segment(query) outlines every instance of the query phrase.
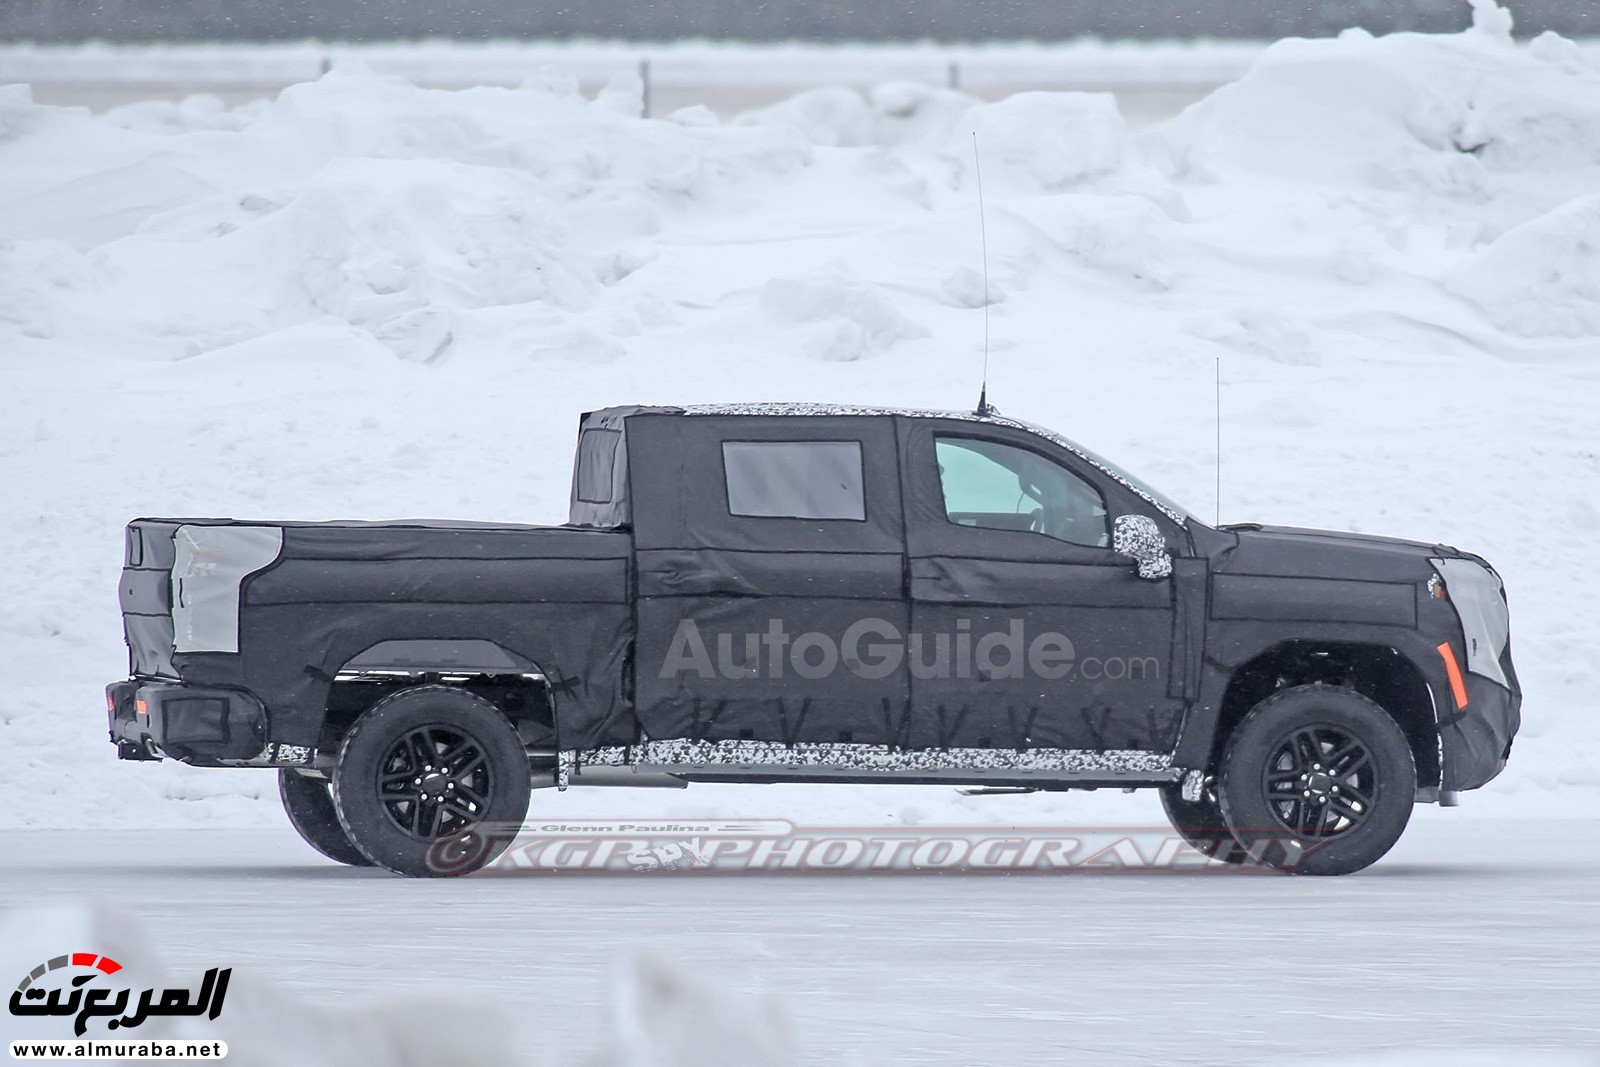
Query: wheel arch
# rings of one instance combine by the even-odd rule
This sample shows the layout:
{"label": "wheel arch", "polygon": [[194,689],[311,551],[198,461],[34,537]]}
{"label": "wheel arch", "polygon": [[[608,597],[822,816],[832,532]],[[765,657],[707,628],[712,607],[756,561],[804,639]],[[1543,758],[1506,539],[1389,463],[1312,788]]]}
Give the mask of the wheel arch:
{"label": "wheel arch", "polygon": [[537,662],[492,640],[479,638],[405,638],[378,640],[346,660],[332,675],[323,717],[321,749],[332,749],[364,711],[394,692],[423,685],[455,686],[487,700],[509,720],[532,748],[554,739],[556,720],[555,698],[545,671]]}
{"label": "wheel arch", "polygon": [[474,638],[409,638],[377,641],[348,659],[339,669],[338,675],[370,673],[419,673],[504,675],[513,674],[544,674],[533,661],[491,640]]}
{"label": "wheel arch", "polygon": [[1313,639],[1289,639],[1274,644],[1232,669],[1223,693],[1206,766],[1215,768],[1234,730],[1250,710],[1273,693],[1297,685],[1320,683],[1348,687],[1373,701],[1389,715],[1402,730],[1413,752],[1419,788],[1437,788],[1441,781],[1441,755],[1434,696],[1423,670],[1401,650],[1379,642],[1342,642]]}

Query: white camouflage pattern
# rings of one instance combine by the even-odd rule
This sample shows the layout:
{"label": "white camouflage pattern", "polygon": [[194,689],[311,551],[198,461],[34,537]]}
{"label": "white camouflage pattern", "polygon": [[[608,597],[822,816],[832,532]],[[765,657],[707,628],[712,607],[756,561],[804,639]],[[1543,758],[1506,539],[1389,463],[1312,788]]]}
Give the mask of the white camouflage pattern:
{"label": "white camouflage pattern", "polygon": [[643,742],[637,745],[561,751],[557,766],[557,786],[564,789],[574,777],[580,782],[583,765],[660,767],[731,766],[806,768],[833,771],[998,771],[1055,772],[1068,775],[1145,775],[1176,779],[1182,772],[1172,766],[1171,754],[1138,750],[1030,749],[1026,750],[961,748],[907,750],[872,744],[807,742],[793,743],[748,740],[704,741],[682,739]]}
{"label": "white camouflage pattern", "polygon": [[1158,579],[1168,577],[1172,572],[1172,561],[1164,538],[1154,521],[1145,516],[1124,515],[1117,518],[1114,525],[1113,549],[1116,553],[1138,561],[1138,576],[1144,579]]}

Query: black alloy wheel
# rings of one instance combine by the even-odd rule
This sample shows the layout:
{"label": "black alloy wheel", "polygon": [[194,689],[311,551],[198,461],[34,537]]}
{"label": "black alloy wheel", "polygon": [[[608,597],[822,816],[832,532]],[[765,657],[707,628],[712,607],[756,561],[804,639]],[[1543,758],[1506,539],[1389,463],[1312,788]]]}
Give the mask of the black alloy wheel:
{"label": "black alloy wheel", "polygon": [[378,793],[385,813],[396,827],[421,841],[430,841],[464,830],[483,817],[494,789],[494,775],[482,745],[470,735],[443,723],[429,723],[408,731],[394,741],[382,759]]}
{"label": "black alloy wheel", "polygon": [[1292,730],[1279,744],[1262,771],[1264,793],[1280,825],[1303,838],[1324,838],[1355,830],[1371,815],[1381,791],[1372,754],[1361,741],[1332,724],[1320,723]]}
{"label": "black alloy wheel", "polygon": [[425,685],[403,690],[384,698],[365,711],[344,737],[333,773],[333,798],[341,826],[365,857],[381,867],[412,877],[439,877],[470,873],[495,860],[511,842],[525,817],[531,793],[531,771],[526,749],[517,731],[492,703],[461,689],[444,685]]}
{"label": "black alloy wheel", "polygon": [[1414,755],[1403,730],[1383,708],[1351,688],[1313,683],[1279,690],[1256,705],[1231,732],[1218,774],[1216,796],[1232,834],[1256,862],[1304,875],[1336,875],[1362,870],[1386,854],[1403,833],[1415,802],[1417,779]]}

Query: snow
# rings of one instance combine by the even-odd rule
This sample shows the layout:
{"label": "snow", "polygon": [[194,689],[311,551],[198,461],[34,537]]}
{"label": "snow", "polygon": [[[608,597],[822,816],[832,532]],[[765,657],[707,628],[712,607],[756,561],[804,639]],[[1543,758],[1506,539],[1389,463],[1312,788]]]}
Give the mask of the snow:
{"label": "snow", "polygon": [[[311,41],[273,44],[111,44],[61,45],[0,44],[0,76],[39,84],[192,85],[219,88],[313,81],[328,67],[352,62],[426,83],[447,85],[518,84],[543,66],[554,65],[587,83],[602,83],[647,61],[652,84],[732,87],[861,84],[907,79],[946,84],[953,62],[964,86],[1013,85],[1026,81],[1135,85],[1211,85],[1237,77],[1265,47],[1256,41],[1105,41],[1086,39],[1060,43],[916,44],[759,44],[719,41],[634,42],[614,41],[433,41],[367,44]],[[1595,47],[1587,41],[1569,45],[1580,52]]]}
{"label": "snow", "polygon": [[[1054,427],[1130,467],[1211,518],[1215,472],[1212,372],[1223,363],[1222,517],[1437,539],[1486,555],[1506,577],[1527,722],[1507,773],[1455,816],[1600,814],[1600,731],[1589,619],[1600,592],[1596,568],[1600,311],[1595,190],[1600,187],[1600,75],[1582,48],[1549,36],[1513,44],[1490,10],[1465,34],[1278,42],[1237,79],[1173,120],[1135,130],[1105,94],[1025,93],[994,103],[906,81],[813,91],[724,123],[703,108],[646,121],[634,74],[587,98],[574,77],[550,70],[514,88],[426,89],[351,64],[238,110],[201,97],[120,107],[102,115],[35,104],[25,86],[0,89],[0,455],[8,494],[0,537],[0,650],[12,668],[0,697],[1,798],[25,825],[71,827],[277,824],[272,775],[115,763],[103,733],[101,685],[126,671],[115,601],[123,522],[137,514],[223,514],[243,517],[563,519],[576,413],[609,404],[791,399],[962,408],[975,402],[983,358],[983,286],[972,133],[977,132],[987,204],[990,283],[990,397],[1005,413]],[[538,794],[567,814],[807,814],[840,823],[1149,817],[1148,797],[959,798],[950,790],[697,787],[686,792]]]}
{"label": "snow", "polygon": [[[6,975],[23,975],[42,962],[74,950],[91,951],[117,961],[123,969],[93,987],[132,991],[135,1000],[144,989],[196,988],[206,968],[232,968],[218,1018],[151,1018],[134,1031],[108,1030],[101,1020],[90,1020],[85,1037],[90,1040],[224,1041],[229,1062],[255,1067],[284,1064],[285,1035],[292,1036],[293,1062],[311,1067],[345,1067],[354,1063],[383,1067],[444,1062],[468,1062],[493,1067],[527,1062],[509,1005],[491,1004],[419,990],[387,990],[385,997],[333,1005],[263,976],[260,969],[230,953],[226,959],[211,945],[208,959],[193,969],[165,966],[170,939],[154,937],[147,923],[102,899],[64,897],[49,904],[18,907],[0,914],[0,967]],[[21,1018],[8,1013],[0,1016],[0,1044],[18,1040],[74,1040],[72,1018]]]}
{"label": "snow", "polygon": [[[207,967],[235,968],[217,1030],[235,1061],[253,1064],[599,1063],[608,1067],[835,1064],[1297,1064],[1313,1067],[1596,1067],[1600,995],[1592,979],[1600,938],[1596,823],[1466,821],[1426,808],[1388,862],[1348,879],[1301,879],[1230,873],[1091,872],[1003,875],[489,875],[449,882],[406,880],[322,861],[283,826],[251,831],[0,833],[0,901],[54,901],[0,915],[0,974],[9,978],[60,952],[98,950],[140,971],[133,985],[194,983]],[[38,1032],[0,1012],[0,1037]],[[94,911],[69,902],[99,898]]]}
{"label": "snow", "polygon": [[1590,337],[1600,334],[1600,194],[1576,198],[1571,203],[1506,231],[1449,279],[1448,290],[1474,305],[1488,321],[1507,333],[1525,337]]}

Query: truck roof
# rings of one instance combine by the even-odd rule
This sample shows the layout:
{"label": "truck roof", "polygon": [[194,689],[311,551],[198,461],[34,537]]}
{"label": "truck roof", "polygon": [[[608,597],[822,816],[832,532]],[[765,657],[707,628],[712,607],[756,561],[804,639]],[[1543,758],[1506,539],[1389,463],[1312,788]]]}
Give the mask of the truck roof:
{"label": "truck roof", "polygon": [[614,406],[584,414],[582,421],[596,420],[596,425],[615,425],[625,418],[638,415],[801,417],[881,417],[888,416],[949,419],[1010,428],[1030,433],[1067,450],[1114,479],[1180,525],[1189,521],[1186,509],[1146,483],[1093,451],[1046,427],[1004,416],[992,408],[986,413],[915,408],[802,402],[748,402],[673,406]]}

